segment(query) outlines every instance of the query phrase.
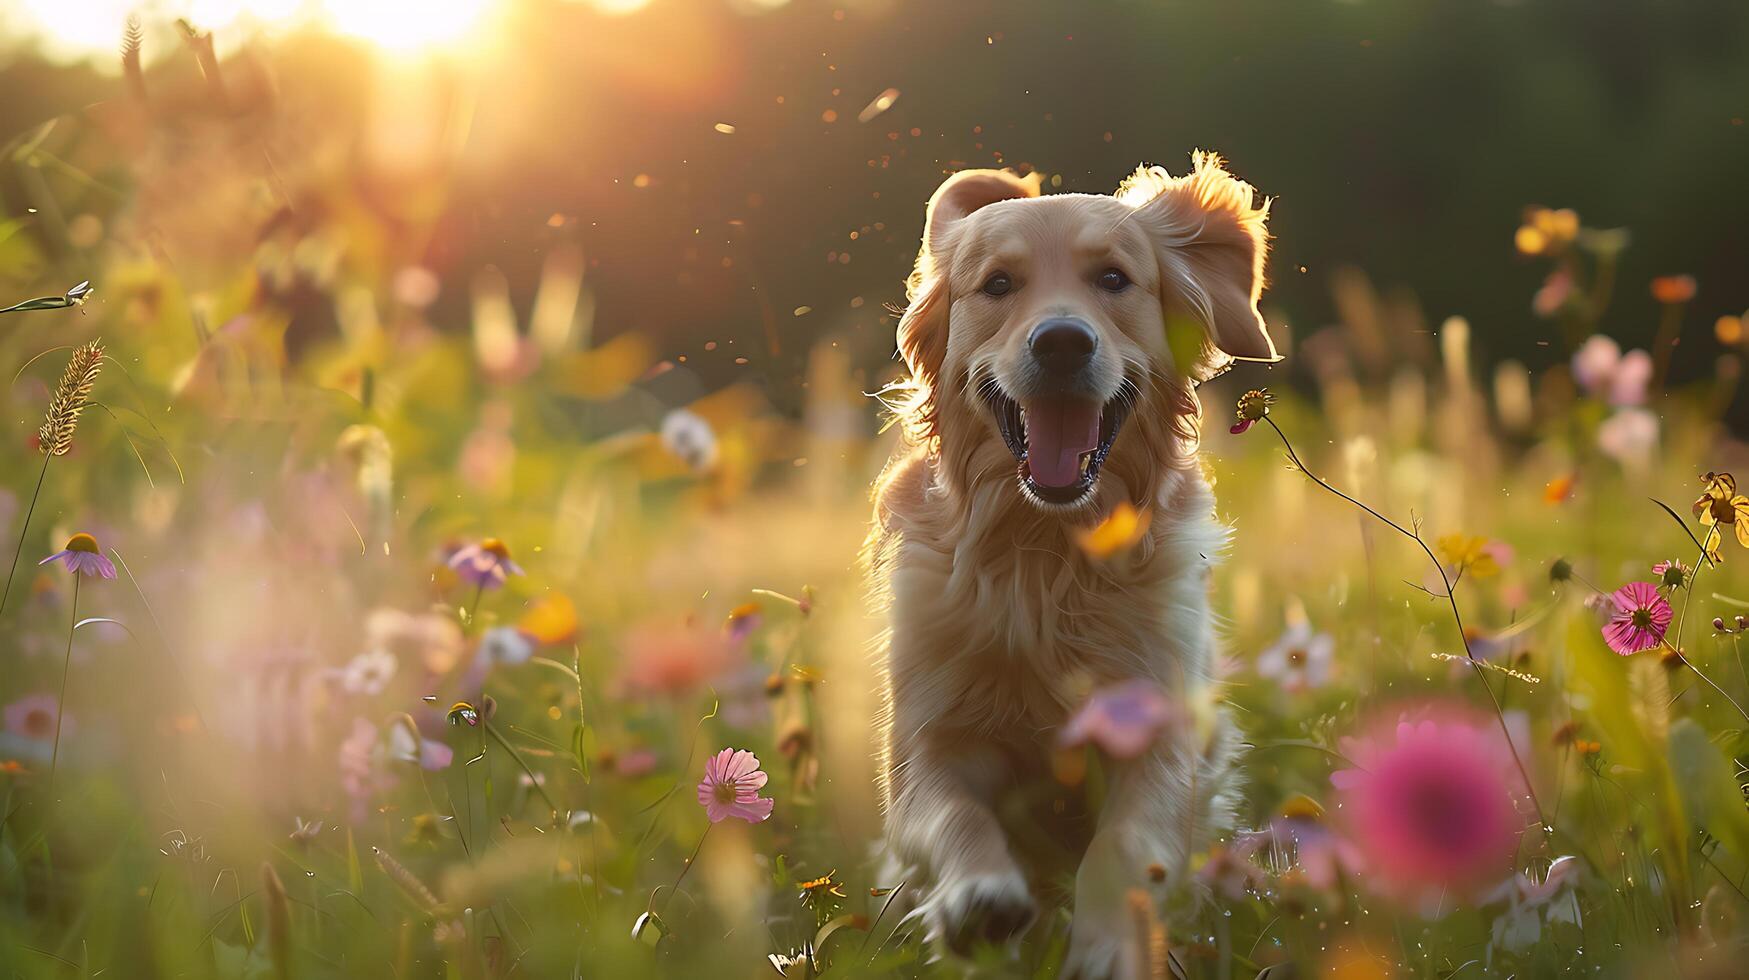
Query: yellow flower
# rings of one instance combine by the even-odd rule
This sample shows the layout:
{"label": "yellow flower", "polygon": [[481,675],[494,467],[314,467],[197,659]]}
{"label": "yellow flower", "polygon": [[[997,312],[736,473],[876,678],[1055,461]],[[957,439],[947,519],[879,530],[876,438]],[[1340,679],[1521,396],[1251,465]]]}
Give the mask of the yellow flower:
{"label": "yellow flower", "polygon": [[518,629],[541,644],[550,646],[567,644],[576,639],[579,631],[579,621],[574,603],[562,594],[552,593],[537,600],[530,605],[519,622]]}
{"label": "yellow flower", "polygon": [[[1749,549],[1749,497],[1737,493],[1737,486],[1732,474],[1708,472],[1702,476],[1703,492],[1692,506],[1692,511],[1703,526],[1711,529],[1719,525],[1732,525],[1739,544]],[[1709,559],[1719,561],[1718,550],[1710,531],[1705,541]],[[1718,534],[1722,538],[1722,527]]]}
{"label": "yellow flower", "polygon": [[1580,230],[1578,215],[1570,209],[1551,209],[1538,207],[1526,210],[1524,223],[1515,234],[1515,246],[1520,253],[1527,255],[1551,255],[1560,253],[1577,238]]}
{"label": "yellow flower", "polygon": [[1096,560],[1103,561],[1129,549],[1142,539],[1148,529],[1151,513],[1146,510],[1139,512],[1128,502],[1121,502],[1099,524],[1090,529],[1076,531],[1077,543],[1085,553]]}
{"label": "yellow flower", "polygon": [[1500,570],[1496,559],[1488,547],[1489,543],[1485,537],[1455,533],[1442,536],[1436,541],[1436,550],[1444,563],[1476,578],[1485,578],[1497,574]]}

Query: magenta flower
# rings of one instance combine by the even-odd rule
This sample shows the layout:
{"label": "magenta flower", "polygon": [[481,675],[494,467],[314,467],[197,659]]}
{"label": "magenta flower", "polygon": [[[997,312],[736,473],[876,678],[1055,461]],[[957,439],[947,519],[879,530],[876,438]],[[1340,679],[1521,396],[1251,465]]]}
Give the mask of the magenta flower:
{"label": "magenta flower", "polygon": [[1361,740],[1344,740],[1344,748],[1357,766],[1332,773],[1331,781],[1339,793],[1348,836],[1365,859],[1369,881],[1380,893],[1411,898],[1448,890],[1463,893],[1498,880],[1511,863],[1523,823],[1515,807],[1515,774],[1509,748],[1500,734],[1483,723],[1449,715],[1441,720],[1406,721]]}
{"label": "magenta flower", "polygon": [[1613,651],[1625,656],[1656,647],[1663,643],[1665,635],[1673,617],[1672,607],[1650,582],[1634,582],[1623,586],[1611,596],[1616,609],[1602,630],[1606,642]]}
{"label": "magenta flower", "polygon": [[486,538],[478,543],[462,547],[452,554],[448,562],[462,580],[479,588],[497,588],[502,586],[510,575],[521,575],[523,570],[511,559],[507,546],[497,538]]}
{"label": "magenta flower", "polygon": [[1063,728],[1059,737],[1060,747],[1069,748],[1094,743],[1109,756],[1120,759],[1134,758],[1146,752],[1173,717],[1170,704],[1159,686],[1152,681],[1138,679],[1096,690]]}
{"label": "magenta flower", "polygon": [[725,748],[707,761],[704,778],[698,786],[698,799],[713,824],[733,816],[753,824],[769,819],[774,806],[774,800],[757,796],[759,789],[765,786],[769,776],[759,768],[759,761],[751,752]]}
{"label": "magenta flower", "polygon": [[102,554],[94,537],[86,533],[77,533],[69,540],[64,549],[39,561],[40,566],[59,560],[71,571],[78,575],[93,576],[112,580],[116,578],[116,571],[113,562]]}
{"label": "magenta flower", "polygon": [[[46,741],[53,737],[57,728],[59,709],[56,699],[47,693],[26,695],[4,707],[4,730],[16,736],[42,741]],[[60,719],[66,729],[71,730],[72,724],[70,719]]]}

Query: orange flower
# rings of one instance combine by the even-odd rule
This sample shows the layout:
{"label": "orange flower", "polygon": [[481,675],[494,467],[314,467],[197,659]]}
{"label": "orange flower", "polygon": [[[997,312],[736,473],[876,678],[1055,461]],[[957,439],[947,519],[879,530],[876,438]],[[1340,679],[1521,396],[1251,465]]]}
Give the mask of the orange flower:
{"label": "orange flower", "polygon": [[1694,277],[1686,275],[1674,275],[1654,278],[1651,283],[1651,293],[1658,302],[1671,305],[1685,303],[1694,297],[1697,285]]}
{"label": "orange flower", "polygon": [[1576,475],[1566,475],[1555,478],[1547,483],[1544,490],[1544,502],[1550,505],[1558,505],[1565,502],[1571,498],[1576,484]]}

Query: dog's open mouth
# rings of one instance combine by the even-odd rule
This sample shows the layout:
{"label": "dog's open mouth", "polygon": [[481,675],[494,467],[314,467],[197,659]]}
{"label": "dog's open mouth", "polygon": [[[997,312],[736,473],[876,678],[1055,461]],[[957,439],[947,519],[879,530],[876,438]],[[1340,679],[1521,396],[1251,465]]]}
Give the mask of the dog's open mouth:
{"label": "dog's open mouth", "polygon": [[1059,395],[1040,396],[1017,401],[1003,394],[995,383],[982,386],[1004,442],[1019,463],[1018,474],[1024,489],[1040,502],[1057,505],[1074,504],[1089,496],[1134,401],[1133,388],[1127,380],[1116,396],[1102,403],[1090,399]]}

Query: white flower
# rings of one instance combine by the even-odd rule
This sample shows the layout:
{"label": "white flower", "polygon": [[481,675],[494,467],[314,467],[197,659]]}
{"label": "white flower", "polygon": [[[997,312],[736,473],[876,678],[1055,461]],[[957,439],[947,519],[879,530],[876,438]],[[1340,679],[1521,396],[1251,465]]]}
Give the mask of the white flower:
{"label": "white flower", "polygon": [[1329,680],[1334,655],[1334,640],[1329,634],[1314,633],[1309,623],[1302,621],[1291,625],[1274,644],[1259,655],[1256,668],[1259,675],[1277,681],[1284,690],[1293,693],[1321,686]]}
{"label": "white flower", "polygon": [[695,471],[708,471],[716,462],[718,451],[716,436],[709,423],[701,417],[685,409],[677,409],[668,413],[660,426],[660,438],[665,449]]}
{"label": "white flower", "polygon": [[1650,466],[1652,455],[1658,445],[1659,425],[1657,416],[1644,408],[1624,408],[1615,412],[1599,426],[1596,437],[1599,449],[1627,469],[1636,472],[1643,471]]}
{"label": "white flower", "polygon": [[398,662],[394,655],[386,650],[375,650],[355,656],[342,671],[341,682],[343,689],[349,693],[368,697],[381,694],[397,672]]}
{"label": "white flower", "polygon": [[481,637],[479,655],[492,665],[513,666],[527,662],[535,651],[535,645],[530,638],[514,627],[500,626],[489,630]]}
{"label": "white flower", "polygon": [[1581,925],[1581,913],[1573,891],[1579,877],[1580,865],[1574,856],[1562,856],[1553,861],[1542,881],[1538,882],[1526,874],[1515,874],[1486,897],[1485,903],[1503,901],[1507,903],[1506,911],[1495,918],[1491,928],[1494,945],[1511,952],[1524,952],[1540,942],[1544,925],[1562,922],[1577,926]]}

